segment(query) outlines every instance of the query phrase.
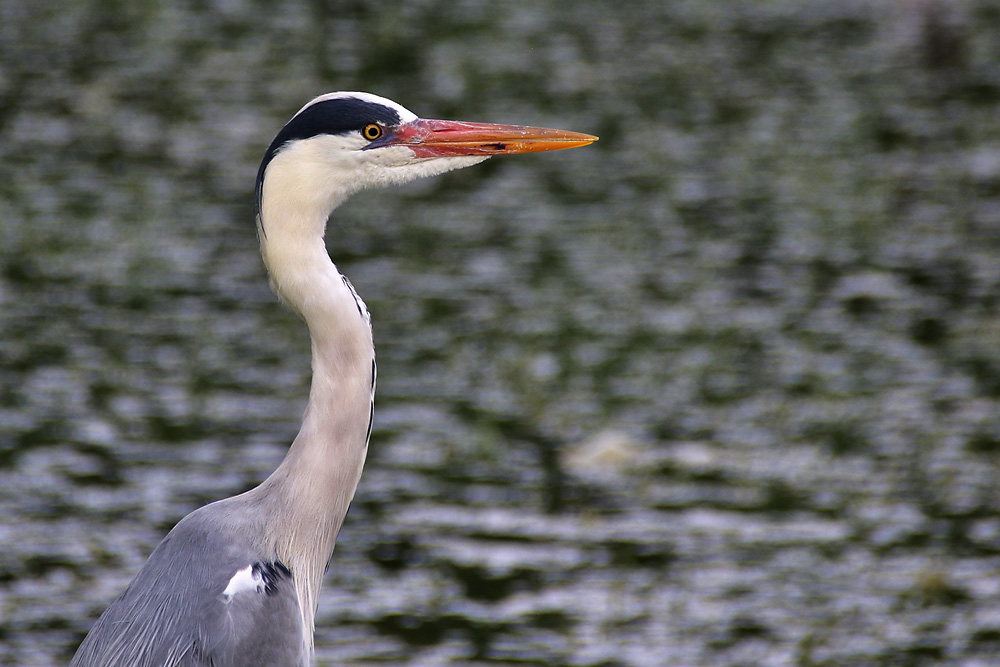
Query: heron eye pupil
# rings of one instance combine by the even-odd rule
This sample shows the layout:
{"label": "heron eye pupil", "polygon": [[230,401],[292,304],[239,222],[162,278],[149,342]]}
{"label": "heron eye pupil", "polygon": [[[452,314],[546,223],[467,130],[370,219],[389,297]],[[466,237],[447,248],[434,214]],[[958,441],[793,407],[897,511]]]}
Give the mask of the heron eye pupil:
{"label": "heron eye pupil", "polygon": [[362,130],[362,135],[369,140],[375,140],[382,136],[383,130],[379,125],[373,123],[365,126]]}

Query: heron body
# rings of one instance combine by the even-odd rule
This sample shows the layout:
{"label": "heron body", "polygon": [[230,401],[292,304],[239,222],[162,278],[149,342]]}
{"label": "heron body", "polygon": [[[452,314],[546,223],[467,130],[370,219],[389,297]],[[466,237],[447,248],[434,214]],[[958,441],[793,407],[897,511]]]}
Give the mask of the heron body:
{"label": "heron body", "polygon": [[300,430],[279,467],[260,485],[240,495],[209,504],[184,517],[159,544],[124,593],[102,614],[76,653],[71,666],[299,666],[311,662],[314,620],[322,577],[362,471],[370,435],[376,372],[370,317],[362,300],[330,259],[323,241],[327,220],[333,209],[362,188],[398,184],[479,163],[493,155],[559,149],[585,145],[597,139],[589,135],[537,128],[420,119],[401,105],[371,94],[353,92],[324,94],[308,103],[281,130],[265,153],[256,182],[257,226],[262,255],[276,294],[305,320],[311,336],[313,382]]}

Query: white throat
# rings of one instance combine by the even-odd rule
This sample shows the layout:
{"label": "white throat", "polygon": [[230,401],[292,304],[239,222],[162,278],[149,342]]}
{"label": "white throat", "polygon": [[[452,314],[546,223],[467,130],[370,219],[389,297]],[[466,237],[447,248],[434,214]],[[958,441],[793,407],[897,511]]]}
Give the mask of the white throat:
{"label": "white throat", "polygon": [[487,158],[479,155],[415,160],[412,150],[401,146],[364,151],[361,136],[321,135],[291,142],[278,150],[267,165],[261,186],[258,231],[262,253],[275,293],[307,322],[311,338],[313,374],[309,399],[301,428],[286,456],[274,473],[248,495],[265,507],[265,516],[283,517],[265,530],[273,555],[291,570],[297,588],[306,644],[312,646],[314,616],[322,577],[333,550],[335,540],[359,481],[366,455],[372,414],[375,373],[373,340],[367,308],[328,256],[324,240],[327,219],[335,207],[364,187],[396,184],[479,163]]}
{"label": "white throat", "polygon": [[306,642],[311,645],[319,588],[337,535],[360,478],[367,451],[374,386],[374,349],[367,309],[328,256],[323,238],[327,216],[350,192],[316,181],[314,170],[290,169],[280,153],[272,162],[262,192],[260,247],[276,293],[307,322],[311,338],[313,374],[309,399],[300,430],[279,468],[253,492],[269,510],[267,515],[283,518],[267,529],[274,556],[292,571],[299,599]]}

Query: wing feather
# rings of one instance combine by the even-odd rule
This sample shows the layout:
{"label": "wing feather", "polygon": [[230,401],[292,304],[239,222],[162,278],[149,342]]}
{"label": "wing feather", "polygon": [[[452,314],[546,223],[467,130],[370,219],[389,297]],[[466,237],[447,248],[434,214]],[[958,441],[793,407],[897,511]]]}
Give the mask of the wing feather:
{"label": "wing feather", "polygon": [[[287,568],[246,546],[238,530],[228,529],[213,515],[212,504],[184,518],[163,540],[123,594],[102,614],[80,647],[70,667],[202,667],[301,666],[309,663],[310,651],[304,644],[297,596],[292,575]],[[249,565],[262,584],[259,588],[241,588],[233,595],[223,594],[234,576]]]}

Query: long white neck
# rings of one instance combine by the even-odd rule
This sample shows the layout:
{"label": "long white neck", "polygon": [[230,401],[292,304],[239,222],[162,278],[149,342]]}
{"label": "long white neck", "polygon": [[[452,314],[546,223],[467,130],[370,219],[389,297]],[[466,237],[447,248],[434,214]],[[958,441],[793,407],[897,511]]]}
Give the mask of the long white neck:
{"label": "long white neck", "polygon": [[258,504],[266,522],[267,548],[293,572],[303,617],[304,642],[311,646],[319,588],[338,533],[359,480],[366,455],[375,378],[374,353],[369,316],[363,303],[329,258],[323,239],[327,220],[333,209],[361,187],[401,183],[482,162],[488,156],[463,156],[414,161],[412,151],[404,147],[384,148],[371,154],[358,150],[359,137],[321,135],[290,143],[274,154],[267,166],[261,189],[259,231],[262,254],[277,295],[306,320],[312,340],[313,377],[308,405],[300,431],[279,468],[258,487],[244,495],[247,502]]}
{"label": "long white neck", "polygon": [[330,259],[323,238],[328,215],[347,195],[308,182],[308,176],[280,161],[280,154],[269,168],[262,195],[260,242],[263,256],[277,294],[307,322],[311,338],[313,374],[308,406],[299,432],[279,468],[252,493],[264,509],[268,523],[269,542],[277,558],[292,570],[303,614],[303,627],[310,645],[319,588],[339,530],[359,480],[367,451],[374,386],[374,351],[370,322],[364,305]]}

